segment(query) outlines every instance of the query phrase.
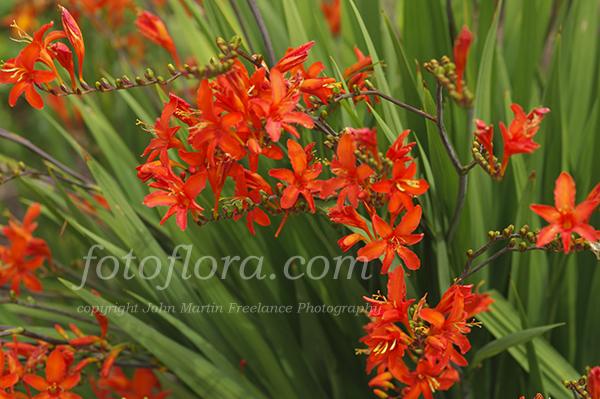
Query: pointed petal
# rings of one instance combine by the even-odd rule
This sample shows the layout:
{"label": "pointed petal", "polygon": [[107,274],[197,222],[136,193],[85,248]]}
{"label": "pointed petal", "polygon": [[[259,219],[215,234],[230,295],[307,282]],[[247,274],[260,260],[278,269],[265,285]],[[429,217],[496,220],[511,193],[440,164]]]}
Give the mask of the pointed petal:
{"label": "pointed petal", "polygon": [[576,188],[575,183],[571,175],[566,172],[562,172],[559,176],[556,181],[554,193],[555,199],[555,205],[557,210],[561,211],[570,210],[574,209],[575,205],[575,198]]}

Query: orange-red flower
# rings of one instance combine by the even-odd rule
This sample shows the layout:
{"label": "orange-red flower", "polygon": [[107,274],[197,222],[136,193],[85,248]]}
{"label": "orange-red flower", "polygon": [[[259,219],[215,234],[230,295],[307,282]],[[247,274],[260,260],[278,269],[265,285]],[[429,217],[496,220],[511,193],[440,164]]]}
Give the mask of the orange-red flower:
{"label": "orange-red flower", "polygon": [[368,183],[368,179],[374,172],[368,165],[364,164],[357,165],[355,152],[356,148],[353,137],[347,133],[342,135],[337,145],[336,156],[330,163],[330,168],[333,174],[338,177],[329,180],[326,185],[330,187],[325,191],[330,191],[341,190],[338,194],[337,206],[343,206],[346,200],[354,207],[358,207],[358,200],[366,197],[369,193],[365,188]]}
{"label": "orange-red flower", "polygon": [[94,385],[96,395],[100,398],[112,398],[112,392],[121,397],[129,399],[163,399],[169,396],[170,392],[162,390],[160,383],[152,371],[148,369],[136,369],[130,380],[120,368],[115,367],[108,377],[99,379]]}
{"label": "orange-red flower", "polygon": [[524,153],[531,153],[539,148],[539,144],[533,141],[533,139],[538,130],[541,123],[546,113],[550,112],[550,108],[535,108],[527,115],[519,104],[512,104],[511,108],[514,114],[513,120],[508,128],[501,122],[500,127],[504,143],[504,148],[503,159],[501,169],[501,175],[504,175],[510,157],[515,154]]}
{"label": "orange-red flower", "polygon": [[73,17],[65,7],[59,5],[61,12],[61,18],[64,31],[69,41],[73,47],[78,60],[78,71],[79,79],[83,80],[82,72],[85,53],[85,45],[81,31],[77,23]]}
{"label": "orange-red flower", "polygon": [[446,391],[456,383],[460,378],[457,370],[453,368],[448,368],[447,364],[436,359],[431,359],[423,356],[418,362],[415,370],[411,371],[407,368],[398,368],[392,371],[392,375],[408,386],[402,390],[403,399],[418,399],[422,394],[425,399],[433,399],[433,393],[437,391]]}
{"label": "orange-red flower", "polygon": [[41,96],[36,90],[35,86],[39,84],[49,83],[55,80],[56,76],[53,71],[43,70],[35,70],[34,65],[40,55],[40,48],[36,45],[32,43],[23,49],[18,56],[5,62],[0,70],[0,83],[5,84],[14,84],[9,94],[9,106],[14,107],[18,98],[23,94],[30,105],[37,109],[42,109],[44,104]]}
{"label": "orange-red flower", "polygon": [[314,41],[311,41],[294,48],[288,48],[284,56],[272,67],[283,73],[289,71],[303,64],[307,60],[309,51],[313,47],[315,43]]}
{"label": "orange-red flower", "polygon": [[589,395],[590,395],[590,399],[600,399],[600,366],[597,366],[590,369],[587,378],[587,384],[586,389]]}
{"label": "orange-red flower", "polygon": [[467,26],[463,26],[460,32],[455,41],[453,50],[454,54],[454,61],[456,68],[457,81],[456,82],[456,90],[458,94],[462,94],[464,84],[463,79],[467,61],[468,54],[473,38],[473,36]]}
{"label": "orange-red flower", "polygon": [[[344,78],[346,79],[348,88],[352,91],[357,90],[362,91],[366,89],[366,82],[373,72],[372,58],[370,56],[366,56],[355,46],[354,51],[358,61],[344,70]],[[357,96],[353,98],[356,103],[365,96]]]}
{"label": "orange-red flower", "polygon": [[20,286],[22,282],[30,291],[42,291],[42,285],[35,275],[35,271],[42,266],[45,260],[50,258],[50,251],[45,241],[32,236],[37,227],[37,223],[35,222],[41,211],[40,204],[34,203],[30,207],[26,213],[22,223],[14,219],[10,220],[8,226],[2,227],[2,233],[9,241],[9,246],[0,246],[0,259],[2,266],[0,266],[0,286],[9,283],[11,284],[11,288],[17,295],[20,294]]}
{"label": "orange-red flower", "polygon": [[600,232],[588,223],[593,212],[600,203],[600,196],[597,195],[600,190],[600,184],[597,185],[583,202],[576,206],[575,203],[576,187],[574,179],[566,172],[562,172],[559,176],[556,181],[554,193],[555,201],[555,206],[532,204],[530,208],[550,224],[542,229],[539,233],[537,239],[537,246],[541,247],[554,240],[557,234],[560,234],[563,245],[564,253],[569,252],[573,233],[577,233],[582,237],[592,243],[600,240]]}
{"label": "orange-red flower", "polygon": [[181,63],[173,40],[164,22],[157,16],[148,11],[144,10],[139,12],[135,23],[140,33],[169,52],[169,53],[178,65]]}
{"label": "orange-red flower", "polygon": [[[426,349],[430,355],[443,359],[448,359],[458,366],[467,366],[467,361],[462,355],[469,351],[471,347],[470,343],[466,336],[471,330],[472,325],[469,321],[473,316],[486,310],[491,302],[489,296],[472,293],[472,286],[452,285],[444,294],[435,308],[422,308],[419,313],[419,317],[430,324],[426,344]],[[459,348],[460,354],[455,348]]]}
{"label": "orange-red flower", "polygon": [[359,260],[368,261],[378,258],[383,255],[381,274],[386,274],[393,261],[394,256],[397,255],[402,259],[407,268],[414,270],[419,269],[420,265],[420,261],[416,254],[406,247],[416,244],[422,240],[424,234],[415,234],[413,233],[420,223],[422,211],[421,207],[418,205],[406,212],[396,227],[387,223],[379,216],[375,214],[372,217],[373,228],[376,236],[366,231],[368,236],[358,233],[354,233],[344,237],[337,242],[345,252],[359,241],[364,241],[368,243],[362,248],[358,250]]}
{"label": "orange-red flower", "polygon": [[403,161],[396,161],[393,166],[391,178],[382,180],[373,184],[372,188],[376,192],[387,194],[389,199],[388,205],[388,209],[391,214],[396,214],[403,209],[410,209],[414,206],[412,198],[424,194],[429,188],[428,183],[423,179],[415,179],[416,171],[416,165],[413,161],[407,167]]}
{"label": "orange-red flower", "polygon": [[176,111],[178,103],[176,98],[171,97],[169,102],[165,104],[162,112],[160,118],[157,118],[153,131],[156,137],[152,139],[141,156],[148,156],[147,162],[151,161],[158,157],[164,161],[167,159],[167,151],[171,148],[175,148],[184,149],[183,145],[175,135],[179,129],[179,126],[173,127],[170,126],[170,120]]}
{"label": "orange-red flower", "polygon": [[0,399],[12,399],[12,394],[7,393],[6,390],[12,390],[15,385],[20,381],[20,377],[15,367],[16,363],[12,353],[5,353],[3,348],[0,343]]}
{"label": "orange-red flower", "polygon": [[215,163],[215,152],[218,148],[226,154],[236,160],[243,158],[246,153],[243,143],[236,130],[236,126],[242,121],[242,114],[235,112],[228,113],[223,115],[215,105],[211,88],[207,80],[203,80],[198,88],[197,99],[199,109],[202,117],[197,125],[193,126],[190,130],[189,141],[195,149],[199,149],[204,146],[207,146],[207,155],[209,162]]}
{"label": "orange-red flower", "polygon": [[197,221],[202,213],[204,209],[196,202],[196,198],[205,187],[207,177],[205,173],[197,173],[188,177],[185,181],[180,177],[174,174],[172,170],[168,167],[164,167],[160,173],[154,175],[155,181],[148,186],[158,189],[144,197],[144,204],[149,207],[164,206],[168,206],[169,208],[161,221],[161,224],[174,215],[176,216],[176,221],[181,230],[186,230],[188,221],[188,213],[190,213],[193,219]]}
{"label": "orange-red flower", "polygon": [[386,153],[386,158],[394,162],[398,161],[407,162],[412,160],[412,157],[409,155],[413,148],[417,144],[414,142],[404,143],[410,133],[409,128],[400,133],[392,145],[391,144]]}
{"label": "orange-red flower", "polygon": [[304,197],[312,213],[316,211],[313,194],[316,194],[320,189],[321,182],[316,180],[321,173],[322,169],[321,163],[317,162],[311,163],[312,159],[310,152],[313,148],[310,144],[305,148],[289,138],[287,142],[288,155],[293,170],[285,169],[273,169],[269,171],[269,175],[285,182],[287,185],[283,191],[280,203],[282,209],[290,209],[295,205],[300,195]]}
{"label": "orange-red flower", "polygon": [[61,349],[55,349],[48,357],[46,363],[46,378],[33,374],[26,374],[23,378],[24,381],[41,393],[34,396],[33,399],[83,399],[78,395],[70,391],[77,386],[82,378],[79,372],[69,372],[69,363],[66,356]]}
{"label": "orange-red flower", "polygon": [[330,30],[334,36],[338,36],[340,33],[341,23],[341,0],[322,0],[321,5],[321,9],[324,15],[329,26]]}
{"label": "orange-red flower", "polygon": [[312,128],[314,124],[313,120],[306,114],[296,110],[300,95],[299,91],[296,86],[288,88],[282,72],[275,68],[270,70],[271,95],[271,99],[259,98],[255,99],[255,103],[262,112],[263,116],[266,120],[265,129],[273,142],[278,142],[281,135],[281,130],[284,129],[295,137],[300,137],[296,129],[292,124],[299,124],[307,128]]}

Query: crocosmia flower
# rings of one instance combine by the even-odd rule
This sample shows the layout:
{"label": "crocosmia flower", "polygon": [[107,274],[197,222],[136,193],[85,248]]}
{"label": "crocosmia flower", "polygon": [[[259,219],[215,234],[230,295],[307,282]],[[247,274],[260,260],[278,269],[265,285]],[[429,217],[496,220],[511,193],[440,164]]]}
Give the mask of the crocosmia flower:
{"label": "crocosmia flower", "polygon": [[180,60],[173,40],[164,22],[157,16],[148,11],[141,11],[138,15],[136,21],[136,25],[141,34],[148,38],[150,40],[167,50],[176,63],[180,65]]}
{"label": "crocosmia flower", "polygon": [[80,29],[77,23],[73,17],[70,13],[65,7],[59,6],[61,11],[61,18],[64,31],[69,41],[73,47],[77,56],[78,62],[78,69],[79,79],[83,81],[82,73],[84,57],[85,57],[85,46],[82,34]]}
{"label": "crocosmia flower", "polygon": [[78,395],[70,391],[77,386],[82,378],[79,372],[69,372],[69,364],[65,355],[61,349],[56,349],[50,353],[46,362],[46,378],[33,374],[27,374],[22,378],[26,383],[41,393],[33,397],[33,399],[83,399]]}
{"label": "crocosmia flower", "polygon": [[40,55],[40,48],[36,45],[30,44],[15,58],[5,62],[0,70],[0,83],[7,84],[14,84],[9,94],[9,106],[14,107],[19,97],[24,94],[27,101],[31,106],[37,109],[42,109],[44,104],[41,96],[36,90],[35,85],[40,84],[48,83],[55,80],[56,76],[53,71],[45,70],[38,70],[34,69],[34,65]]}
{"label": "crocosmia flower", "polygon": [[500,128],[504,143],[504,148],[503,159],[501,169],[501,174],[504,175],[509,159],[512,155],[523,153],[533,153],[540,145],[532,140],[537,132],[544,117],[551,110],[548,108],[535,108],[527,115],[519,104],[512,104],[511,108],[514,114],[514,119],[507,128],[501,121]]}
{"label": "crocosmia flower", "polygon": [[539,233],[537,239],[537,246],[542,247],[555,239],[556,235],[560,235],[563,245],[564,252],[568,253],[570,249],[572,240],[572,234],[576,233],[585,239],[592,243],[600,240],[600,232],[588,223],[592,214],[600,203],[600,197],[598,193],[600,190],[600,183],[596,186],[584,201],[575,206],[576,185],[574,180],[568,172],[562,172],[559,176],[556,181],[554,193],[555,201],[555,206],[534,204],[530,206],[532,210],[544,219],[550,224],[542,229]]}
{"label": "crocosmia flower", "polygon": [[463,79],[467,61],[469,51],[473,38],[473,36],[467,26],[463,26],[463,27],[456,39],[454,45],[454,60],[456,67],[456,76],[457,74],[456,89],[458,94],[462,94],[463,88]]}

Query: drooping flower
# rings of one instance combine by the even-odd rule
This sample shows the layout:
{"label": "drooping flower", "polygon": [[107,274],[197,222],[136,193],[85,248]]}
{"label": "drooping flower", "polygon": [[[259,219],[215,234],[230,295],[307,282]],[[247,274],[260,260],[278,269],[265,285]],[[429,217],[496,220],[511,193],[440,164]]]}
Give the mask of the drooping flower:
{"label": "drooping flower", "polygon": [[594,243],[600,239],[600,232],[588,223],[593,212],[600,204],[600,197],[596,194],[600,189],[600,183],[596,186],[585,200],[576,206],[575,203],[576,187],[574,179],[566,172],[562,172],[556,180],[554,192],[555,202],[555,206],[534,204],[530,206],[533,211],[544,219],[550,224],[546,226],[539,232],[536,245],[542,247],[551,242],[559,233],[562,241],[564,252],[568,253],[570,249],[572,240],[572,234],[576,233],[590,242]]}
{"label": "drooping flower", "polygon": [[173,40],[165,24],[159,17],[148,11],[144,10],[139,12],[135,23],[140,33],[156,44],[162,47],[168,52],[178,65],[180,64],[180,59]]}
{"label": "drooping flower", "polygon": [[312,147],[310,144],[305,148],[289,138],[287,142],[288,155],[293,170],[285,169],[273,169],[269,171],[269,175],[283,181],[288,184],[283,191],[280,203],[282,209],[290,209],[295,205],[300,195],[304,197],[312,213],[316,211],[313,195],[317,193],[320,189],[321,182],[316,180],[321,173],[322,167],[321,162],[312,162],[307,153]]}
{"label": "drooping flower", "polygon": [[82,69],[83,71],[83,63],[85,55],[85,45],[81,31],[76,21],[67,9],[63,6],[59,6],[61,11],[61,18],[64,31],[69,41],[73,47],[78,60],[78,74],[81,81],[83,80]]}
{"label": "drooping flower", "polygon": [[455,41],[453,50],[454,54],[454,61],[456,68],[457,81],[456,82],[456,90],[459,95],[462,94],[464,81],[463,80],[465,70],[469,51],[473,38],[473,36],[466,24],[461,30]]}
{"label": "drooping flower", "polygon": [[9,94],[9,106],[14,107],[19,97],[24,94],[27,101],[31,106],[37,109],[42,109],[44,105],[41,95],[36,90],[36,85],[52,82],[57,78],[53,71],[43,70],[35,70],[34,65],[40,55],[40,48],[36,45],[32,43],[23,49],[19,55],[15,58],[5,62],[0,70],[0,83],[5,84],[14,84]]}
{"label": "drooping flower", "polygon": [[49,355],[46,362],[46,378],[33,374],[27,374],[22,378],[26,383],[41,393],[34,396],[33,399],[83,399],[78,395],[70,391],[77,386],[82,378],[79,372],[74,373],[69,371],[69,364],[65,355],[61,349],[55,349]]}
{"label": "drooping flower", "polygon": [[540,145],[532,140],[537,132],[544,117],[551,110],[548,108],[535,108],[527,115],[519,104],[512,104],[511,108],[514,114],[514,118],[508,128],[501,122],[500,127],[504,143],[503,154],[503,159],[501,169],[501,175],[504,175],[509,159],[513,155],[523,153],[533,153]]}

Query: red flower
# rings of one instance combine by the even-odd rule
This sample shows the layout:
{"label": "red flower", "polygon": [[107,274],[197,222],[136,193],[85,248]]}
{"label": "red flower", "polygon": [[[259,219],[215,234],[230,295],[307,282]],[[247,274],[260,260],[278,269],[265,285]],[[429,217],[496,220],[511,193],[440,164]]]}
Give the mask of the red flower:
{"label": "red flower", "polygon": [[273,169],[269,171],[269,175],[287,183],[282,195],[280,203],[282,209],[290,209],[295,205],[300,194],[304,197],[310,209],[313,214],[316,210],[313,195],[320,190],[321,181],[316,180],[322,171],[322,167],[321,163],[317,162],[310,164],[311,159],[307,153],[311,151],[313,145],[309,144],[305,149],[295,141],[288,139],[287,143],[288,155],[292,166],[292,170],[286,169]]}
{"label": "red flower", "polygon": [[336,156],[330,163],[331,172],[338,177],[329,180],[327,186],[329,186],[327,191],[333,191],[341,189],[338,195],[337,205],[341,207],[347,199],[352,206],[357,207],[359,199],[363,199],[368,195],[368,191],[364,190],[369,178],[374,172],[367,164],[356,165],[356,157],[355,153],[356,147],[353,139],[351,135],[346,133],[342,135],[337,145]]}
{"label": "red flower", "polygon": [[355,47],[354,52],[357,59],[357,62],[346,68],[344,72],[344,76],[347,80],[348,85],[351,90],[354,86],[358,86],[361,90],[364,85],[365,81],[371,74],[373,70],[372,59],[370,56],[364,56],[364,55],[359,48]]}
{"label": "red flower", "polygon": [[422,212],[421,207],[417,205],[406,213],[395,228],[385,222],[382,218],[375,214],[372,217],[372,222],[377,238],[375,238],[368,233],[368,237],[358,233],[354,233],[342,238],[338,243],[342,248],[345,251],[361,240],[369,242],[358,251],[359,260],[368,261],[384,256],[381,273],[386,274],[396,253],[401,258],[406,266],[413,271],[420,267],[420,261],[416,254],[406,247],[422,241],[423,234],[413,234],[413,232],[418,226],[420,222]]}
{"label": "red flower", "polygon": [[310,41],[295,48],[288,48],[285,54],[277,63],[277,64],[272,67],[283,73],[293,69],[303,64],[307,60],[309,51],[313,47],[315,43],[314,41]]}
{"label": "red flower", "polygon": [[566,172],[562,172],[559,176],[556,181],[554,193],[555,201],[555,206],[533,204],[529,207],[550,224],[542,229],[539,233],[537,239],[537,246],[541,247],[554,240],[557,234],[560,234],[563,244],[564,252],[568,253],[570,249],[572,237],[572,233],[576,233],[593,244],[600,239],[600,232],[588,223],[593,212],[600,203],[600,198],[597,194],[600,190],[600,183],[595,187],[587,198],[575,207],[576,186],[572,177]]}
{"label": "red flower", "polygon": [[[270,225],[270,220],[267,214],[261,209],[257,205],[263,201],[262,195],[272,195],[272,190],[268,183],[259,175],[243,168],[239,164],[238,166],[232,174],[232,176],[236,183],[235,188],[235,199],[239,200],[242,208],[246,211],[246,216],[247,226],[251,234],[255,235],[254,223],[264,227]],[[241,218],[241,214],[235,214],[234,220]]]}
{"label": "red flower", "polygon": [[27,374],[22,378],[27,384],[41,392],[32,398],[35,399],[83,399],[78,395],[70,391],[77,386],[81,379],[80,373],[68,373],[68,360],[60,349],[56,349],[47,357],[46,368],[46,379],[33,374]]}
{"label": "red flower", "polygon": [[154,176],[157,181],[150,183],[150,187],[158,189],[145,197],[144,204],[149,207],[164,206],[170,207],[161,221],[162,224],[173,215],[176,215],[176,221],[181,230],[187,229],[187,216],[189,212],[194,220],[198,220],[204,209],[197,203],[195,199],[205,187],[206,181],[206,173],[197,173],[188,177],[186,181],[175,175],[170,168],[163,168],[162,173]]}
{"label": "red flower", "polygon": [[132,378],[130,379],[126,376],[120,368],[114,368],[108,377],[99,379],[95,385],[95,391],[99,397],[113,397],[111,396],[101,396],[106,392],[112,391],[121,397],[129,399],[164,399],[171,394],[166,391],[162,391],[160,383],[152,371],[148,369],[136,369]]}
{"label": "red flower", "polygon": [[79,79],[83,81],[82,73],[83,63],[85,55],[85,46],[82,34],[80,29],[77,23],[73,17],[65,7],[59,5],[61,12],[61,16],[63,28],[66,35],[69,41],[73,47],[77,56],[78,60],[78,69]]}
{"label": "red flower", "polygon": [[300,72],[302,76],[302,81],[299,87],[299,89],[303,94],[304,101],[308,107],[314,107],[309,97],[313,96],[317,97],[322,103],[326,104],[329,100],[333,93],[332,85],[337,81],[333,78],[327,77],[318,77],[325,70],[325,66],[320,62],[315,62],[306,70],[301,66]]}
{"label": "red flower", "polygon": [[1,345],[0,348],[0,399],[12,399],[12,394],[6,393],[6,390],[12,390],[14,386],[18,383],[20,378],[15,366],[16,366],[17,362],[14,358],[12,353],[5,353]]}
{"label": "red flower", "polygon": [[504,148],[503,159],[501,169],[501,175],[504,175],[510,157],[515,154],[524,153],[531,153],[539,147],[539,144],[534,142],[533,138],[539,129],[539,126],[543,119],[546,113],[550,112],[550,108],[535,108],[527,115],[519,104],[512,104],[511,108],[515,116],[508,129],[501,121],[500,127],[504,143]]}
{"label": "red flower", "polygon": [[369,314],[374,323],[401,323],[409,327],[408,312],[409,308],[414,301],[413,299],[406,299],[406,287],[404,270],[401,268],[396,268],[388,274],[387,292],[387,296],[376,295],[372,298],[363,298],[372,306]]}
{"label": "red flower", "polygon": [[590,399],[600,399],[600,366],[597,366],[590,369],[587,378],[587,391],[590,395]]}
{"label": "red flower", "polygon": [[407,162],[412,160],[412,157],[409,155],[413,148],[416,144],[416,142],[411,142],[404,144],[404,142],[408,136],[411,131],[407,129],[402,132],[396,139],[389,148],[386,153],[386,158],[394,162],[398,161]]}
{"label": "red flower", "polygon": [[179,66],[180,61],[174,42],[164,22],[157,16],[146,10],[139,12],[135,22],[140,33],[169,52],[171,56]]}
{"label": "red flower", "polygon": [[177,109],[178,102],[176,97],[171,97],[168,103],[166,103],[161,114],[160,118],[157,118],[153,131],[156,137],[152,139],[142,155],[143,156],[148,156],[147,162],[154,160],[156,157],[160,157],[161,161],[166,162],[168,156],[167,151],[171,148],[175,148],[184,149],[183,144],[175,136],[180,127],[172,127],[169,125],[171,117],[173,116]]}
{"label": "red flower", "polygon": [[455,61],[457,79],[456,84],[456,90],[458,94],[462,94],[463,88],[463,79],[466,66],[469,49],[473,39],[473,35],[469,30],[467,26],[463,26],[462,30],[460,32],[455,41],[453,50],[454,54],[454,63]]}
{"label": "red flower", "polygon": [[235,130],[236,127],[242,120],[243,115],[239,113],[229,113],[222,115],[218,108],[214,104],[212,92],[208,80],[203,80],[198,88],[197,99],[199,109],[201,112],[201,118],[198,123],[190,129],[190,133],[189,140],[193,147],[197,150],[206,145],[207,147],[207,158],[211,163],[215,163],[215,152],[217,147],[234,159],[238,160],[244,157],[246,152],[241,139]]}
{"label": "red flower", "polygon": [[422,394],[425,399],[433,399],[433,393],[437,391],[443,391],[447,390],[455,384],[460,378],[458,372],[453,368],[447,368],[445,363],[424,357],[419,360],[415,371],[409,371],[408,368],[398,368],[392,371],[392,375],[408,386],[402,390],[403,399],[417,399]]}
{"label": "red flower", "polygon": [[408,209],[412,209],[413,205],[413,197],[424,194],[429,188],[428,183],[423,179],[415,179],[416,171],[416,164],[412,161],[407,168],[403,161],[395,161],[392,171],[392,177],[389,179],[385,179],[373,184],[372,188],[376,192],[388,194],[389,198],[388,209],[390,213],[394,215],[400,212],[403,208]]}
{"label": "red flower", "polygon": [[[445,292],[436,308],[422,308],[418,315],[430,325],[426,340],[426,350],[430,356],[442,359],[448,359],[458,366],[466,366],[468,363],[462,355],[470,350],[471,345],[466,336],[471,330],[472,325],[468,320],[476,314],[487,310],[491,300],[488,296],[471,293],[472,286],[463,286],[453,285]],[[459,349],[460,353],[456,351],[455,346]]]}
{"label": "red flower", "polygon": [[35,88],[37,84],[49,83],[55,80],[56,76],[54,72],[45,70],[35,70],[34,65],[40,55],[40,48],[33,43],[26,46],[16,58],[6,61],[0,70],[0,83],[7,84],[15,84],[10,92],[9,97],[9,106],[14,107],[18,98],[24,93],[27,101],[30,105],[37,109],[42,109],[44,104],[42,98]]}
{"label": "red flower", "polygon": [[300,137],[297,131],[291,124],[299,124],[307,128],[312,128],[314,124],[313,120],[307,115],[301,112],[295,111],[299,99],[300,93],[296,87],[288,88],[282,73],[278,69],[274,68],[270,72],[271,94],[271,98],[267,100],[263,98],[256,98],[255,102],[264,115],[266,122],[265,128],[272,141],[277,142],[281,135],[281,130],[284,129],[296,137]]}
{"label": "red flower", "polygon": [[329,26],[330,30],[334,36],[338,36],[340,32],[341,24],[341,0],[322,0],[321,5],[321,9],[324,15]]}
{"label": "red flower", "polygon": [[0,246],[0,260],[3,265],[0,268],[0,286],[10,282],[12,290],[18,295],[20,294],[20,284],[23,283],[30,291],[42,291],[42,286],[34,272],[41,267],[44,261],[50,257],[50,252],[45,241],[41,239],[33,237],[33,233],[37,227],[37,223],[35,222],[41,211],[40,204],[34,203],[30,207],[26,213],[22,223],[12,219],[9,221],[9,225],[2,228],[2,234],[9,240],[9,247]]}

